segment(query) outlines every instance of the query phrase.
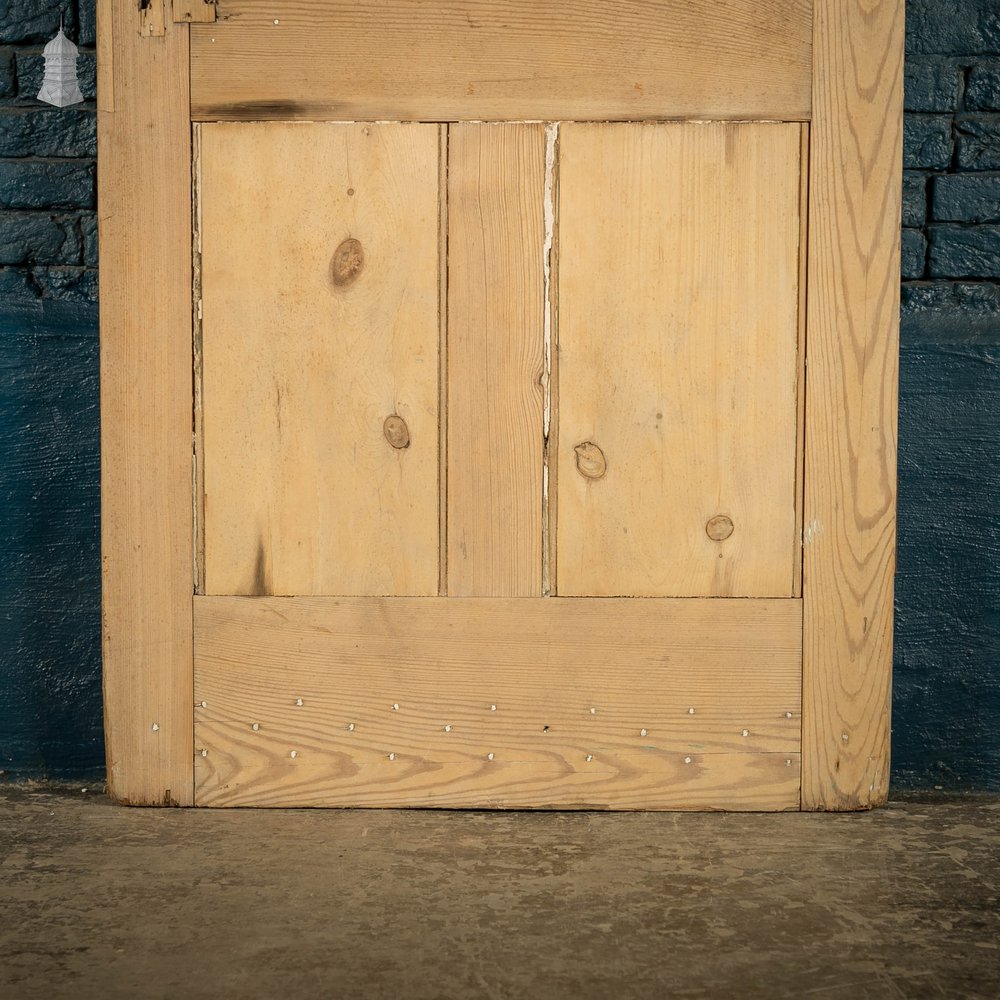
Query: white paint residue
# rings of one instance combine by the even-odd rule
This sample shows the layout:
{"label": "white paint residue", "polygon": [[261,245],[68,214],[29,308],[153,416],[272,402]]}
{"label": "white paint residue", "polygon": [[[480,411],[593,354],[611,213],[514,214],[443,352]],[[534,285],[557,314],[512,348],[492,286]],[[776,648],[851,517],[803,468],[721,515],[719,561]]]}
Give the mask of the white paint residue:
{"label": "white paint residue", "polygon": [[817,536],[822,533],[822,526],[820,520],[813,520],[805,525],[803,531],[803,545],[809,545],[813,544]]}
{"label": "white paint residue", "polygon": [[553,319],[554,305],[552,293],[551,262],[554,239],[555,217],[555,169],[559,122],[545,124],[546,147],[543,210],[544,231],[543,254],[544,313],[543,322],[544,366],[542,381],[544,395],[543,412],[543,432],[545,440],[542,475],[542,558],[543,596],[551,595],[549,535],[549,466],[550,456],[548,450],[552,406],[551,387]]}
{"label": "white paint residue", "polygon": [[545,437],[549,435],[551,412],[551,378],[552,342],[551,259],[554,237],[555,213],[554,196],[554,182],[556,147],[559,129],[559,123],[550,123],[545,126],[546,145],[543,218],[544,223],[543,264],[545,308],[543,324],[544,358],[543,386],[544,390],[544,421],[543,426]]}

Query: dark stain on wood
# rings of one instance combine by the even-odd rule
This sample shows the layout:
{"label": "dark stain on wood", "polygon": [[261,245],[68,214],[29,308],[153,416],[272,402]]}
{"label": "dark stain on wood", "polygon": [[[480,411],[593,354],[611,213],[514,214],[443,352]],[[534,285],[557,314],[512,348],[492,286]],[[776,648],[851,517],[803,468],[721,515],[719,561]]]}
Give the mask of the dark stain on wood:
{"label": "dark stain on wood", "polygon": [[260,100],[213,105],[208,112],[211,118],[224,118],[241,120],[298,118],[308,116],[313,106],[304,103],[290,100]]}
{"label": "dark stain on wood", "polygon": [[330,266],[332,283],[337,288],[346,288],[355,282],[363,269],[365,261],[363,248],[359,240],[352,238],[347,238],[340,243],[334,253]]}
{"label": "dark stain on wood", "polygon": [[604,454],[600,447],[591,441],[585,441],[575,446],[576,466],[579,473],[587,479],[596,480],[603,478],[607,471],[607,462]]}
{"label": "dark stain on wood", "polygon": [[247,596],[270,596],[271,588],[267,566],[266,554],[263,539],[258,541],[252,582]]}
{"label": "dark stain on wood", "polygon": [[408,427],[404,419],[397,414],[392,414],[385,418],[383,426],[383,432],[386,439],[392,447],[399,450],[408,448],[410,444],[410,437]]}

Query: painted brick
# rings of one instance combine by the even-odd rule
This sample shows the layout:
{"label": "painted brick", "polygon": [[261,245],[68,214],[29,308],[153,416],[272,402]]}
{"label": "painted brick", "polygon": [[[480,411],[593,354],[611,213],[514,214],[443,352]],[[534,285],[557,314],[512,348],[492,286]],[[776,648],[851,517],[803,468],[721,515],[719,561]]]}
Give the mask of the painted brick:
{"label": "painted brick", "polygon": [[13,96],[17,93],[16,72],[16,63],[14,51],[9,50],[0,50],[0,98],[8,98]]}
{"label": "painted brick", "polygon": [[93,163],[81,162],[46,162],[22,161],[0,161],[0,207],[30,209],[65,208],[93,209],[95,205],[95,167]]}
{"label": "painted brick", "polygon": [[903,176],[902,215],[902,225],[910,227],[921,227],[926,223],[927,209],[927,192],[928,174],[906,171]]}
{"label": "painted brick", "polygon": [[0,110],[0,156],[7,157],[37,156],[44,157],[84,157],[93,158],[96,154],[96,116],[94,112],[69,109],[62,110],[40,105],[30,108],[7,108]]}
{"label": "painted brick", "polygon": [[96,21],[95,0],[79,0],[78,5],[79,29],[79,45],[84,46],[93,46],[96,42]]}
{"label": "painted brick", "polygon": [[918,279],[924,276],[927,251],[927,241],[923,232],[917,229],[903,229],[901,236],[901,271],[903,279]]}
{"label": "painted brick", "polygon": [[1000,787],[1000,742],[995,733],[1000,713],[1000,673],[997,655],[1000,644],[1000,523],[995,516],[998,498],[996,457],[1000,452],[1000,346],[903,344],[900,354],[899,495],[893,693],[893,779],[897,787],[937,785],[983,789]]}
{"label": "painted brick", "polygon": [[957,121],[956,125],[958,132],[958,165],[961,170],[1000,170],[1000,116],[981,116],[976,118],[963,118]]}
{"label": "painted brick", "polygon": [[[18,52],[16,59],[17,64],[18,96],[19,102],[35,104],[37,100],[37,94],[41,88],[44,72],[44,59],[40,50],[36,52]],[[79,54],[77,62],[77,74],[82,94],[87,101],[93,101],[96,94],[96,53],[83,51]]]}
{"label": "painted brick", "polygon": [[75,38],[77,25],[75,5],[59,0],[0,0],[0,44],[45,43],[55,35],[59,27],[61,15],[64,20],[64,28],[68,37]]}
{"label": "painted brick", "polygon": [[95,269],[73,268],[56,268],[37,268],[32,271],[32,278],[40,290],[43,297],[47,299],[75,302],[98,302],[98,273]]}
{"label": "painted brick", "polygon": [[1000,345],[1000,284],[979,282],[924,281],[903,283],[901,291],[901,338],[906,343],[964,343]]}
{"label": "painted brick", "polygon": [[906,50],[912,54],[943,54],[947,55],[1000,54],[1000,7],[995,0],[909,0],[906,4]]}
{"label": "painted brick", "polygon": [[1000,222],[1000,174],[963,174],[939,175],[933,179],[932,198],[932,211],[934,219],[940,221],[956,221],[980,223],[987,222]]}
{"label": "painted brick", "polygon": [[931,226],[929,232],[929,273],[931,277],[954,278],[994,278],[1000,275],[1000,226]]}
{"label": "painted brick", "polygon": [[18,316],[0,310],[0,451],[3,458],[0,533],[0,770],[20,775],[100,774],[103,769],[100,668],[99,436],[98,342],[94,332],[93,306],[67,307],[41,303],[30,324],[44,327],[41,333],[21,333]]}
{"label": "painted brick", "polygon": [[965,92],[965,104],[967,109],[993,111],[1000,110],[1000,62],[994,61],[976,64],[970,71]]}
{"label": "painted brick", "polygon": [[38,263],[47,264],[80,264],[82,250],[82,240],[76,218],[70,217],[55,217],[47,213],[25,212],[0,212],[0,265],[18,265]]}
{"label": "painted brick", "polygon": [[[0,267],[0,304],[5,310],[15,303],[21,303],[36,300],[39,296],[38,289],[34,284],[29,271],[22,268],[6,267]],[[4,468],[0,462],[0,469]]]}
{"label": "painted brick", "polygon": [[953,143],[952,136],[952,123],[950,118],[942,116],[912,115],[906,115],[904,122],[903,149],[903,165],[908,168],[945,169],[951,164]]}
{"label": "painted brick", "polygon": [[98,264],[98,229],[96,215],[83,215],[80,220],[81,235],[83,243],[83,262],[85,266],[96,268]]}
{"label": "painted brick", "polygon": [[913,57],[906,59],[904,66],[904,106],[906,111],[925,112],[953,112],[956,108],[962,69],[957,61],[931,57]]}

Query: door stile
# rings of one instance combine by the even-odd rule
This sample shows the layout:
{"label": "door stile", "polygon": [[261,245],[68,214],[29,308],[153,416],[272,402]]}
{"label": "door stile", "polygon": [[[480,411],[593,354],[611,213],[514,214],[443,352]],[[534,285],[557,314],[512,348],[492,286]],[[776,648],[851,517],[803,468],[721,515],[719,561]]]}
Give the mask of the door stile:
{"label": "door stile", "polygon": [[804,533],[803,738],[802,809],[866,809],[885,803],[888,794],[896,486],[896,410],[898,387],[899,264],[902,131],[903,3],[896,1],[816,0],[814,18],[813,110],[809,195],[810,219]]}
{"label": "door stile", "polygon": [[147,805],[190,805],[193,801],[192,505],[191,144],[189,81],[189,28],[168,21],[159,35],[140,35],[140,12],[134,4],[98,0],[98,153],[100,272],[103,681],[108,792],[117,802]]}

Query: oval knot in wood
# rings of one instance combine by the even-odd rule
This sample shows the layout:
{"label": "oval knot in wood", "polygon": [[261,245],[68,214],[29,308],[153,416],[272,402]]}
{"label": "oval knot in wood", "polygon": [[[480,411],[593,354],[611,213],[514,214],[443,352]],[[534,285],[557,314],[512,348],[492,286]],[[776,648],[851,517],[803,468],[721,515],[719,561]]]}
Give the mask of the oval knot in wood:
{"label": "oval knot in wood", "polygon": [[716,541],[722,541],[728,538],[733,534],[734,528],[733,520],[726,515],[720,514],[710,518],[706,524],[706,532],[710,538]]}
{"label": "oval knot in wood", "polygon": [[333,285],[339,289],[351,285],[358,277],[364,266],[364,253],[360,240],[349,238],[341,242],[336,249],[331,262],[331,277]]}
{"label": "oval knot in wood", "polygon": [[383,430],[385,438],[392,447],[398,449],[404,449],[409,447],[410,439],[408,427],[403,418],[396,414],[392,414],[384,419]]}
{"label": "oval knot in wood", "polygon": [[591,441],[587,441],[575,446],[576,464],[579,473],[586,478],[593,480],[601,479],[607,473],[607,464],[605,456],[601,448]]}

